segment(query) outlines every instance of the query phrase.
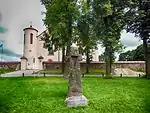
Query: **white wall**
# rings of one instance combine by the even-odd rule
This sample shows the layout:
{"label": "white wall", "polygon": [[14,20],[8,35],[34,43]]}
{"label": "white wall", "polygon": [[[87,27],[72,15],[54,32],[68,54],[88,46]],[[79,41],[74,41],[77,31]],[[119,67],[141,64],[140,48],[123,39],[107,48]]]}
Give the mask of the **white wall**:
{"label": "white wall", "polygon": [[21,59],[21,70],[26,70],[27,68],[27,60],[25,59]]}

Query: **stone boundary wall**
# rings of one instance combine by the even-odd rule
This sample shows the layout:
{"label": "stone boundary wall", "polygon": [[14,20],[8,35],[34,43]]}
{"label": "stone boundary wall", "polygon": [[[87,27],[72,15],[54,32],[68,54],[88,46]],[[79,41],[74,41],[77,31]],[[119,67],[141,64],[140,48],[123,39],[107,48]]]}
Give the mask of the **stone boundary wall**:
{"label": "stone boundary wall", "polygon": [[[116,68],[128,68],[138,71],[144,71],[145,69],[145,62],[143,61],[117,61],[119,62],[115,62],[113,65],[114,70]],[[18,70],[21,68],[21,63],[19,62],[0,62],[0,68],[5,68],[5,69],[9,68],[13,69]],[[46,70],[51,69],[51,70],[54,69],[61,69],[62,65],[61,62],[43,62],[44,69],[48,69]],[[105,63],[103,62],[92,62],[91,64],[90,62],[89,68],[92,69],[104,69],[105,67]],[[81,62],[81,69],[85,69],[86,68],[86,64],[85,62]]]}
{"label": "stone boundary wall", "polygon": [[[143,61],[117,61],[119,62],[115,62],[112,67],[115,69],[116,68],[128,68],[138,71],[144,71],[145,69],[145,62]],[[60,67],[60,70],[62,66],[61,62],[50,62],[52,63],[47,62],[43,62],[44,69],[59,69]],[[103,62],[92,62],[91,64],[90,62],[89,68],[92,69],[104,69],[105,67],[105,63]],[[81,62],[81,69],[85,69],[86,68],[86,64],[85,62]]]}
{"label": "stone boundary wall", "polygon": [[0,68],[3,69],[9,69],[20,70],[21,67],[21,63],[19,62],[0,62]]}

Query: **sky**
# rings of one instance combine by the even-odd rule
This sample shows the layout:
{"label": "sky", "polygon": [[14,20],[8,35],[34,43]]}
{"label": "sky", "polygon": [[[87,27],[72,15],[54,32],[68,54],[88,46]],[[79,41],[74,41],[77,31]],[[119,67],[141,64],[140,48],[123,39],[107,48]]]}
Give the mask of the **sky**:
{"label": "sky", "polygon": [[[44,16],[41,12],[44,10],[44,7],[41,5],[40,0],[0,0],[0,29],[3,27],[7,31],[3,33],[0,33],[0,41],[1,39],[4,43],[6,48],[14,53],[18,55],[22,55],[23,53],[23,30],[24,28],[29,26],[31,22],[34,27],[39,30],[39,35],[43,30],[44,32],[45,28],[42,20]],[[142,42],[139,39],[134,37],[134,34],[127,33],[124,31],[123,30],[121,37],[121,41],[126,47],[126,49],[124,51],[135,49],[138,44],[139,46]],[[100,54],[104,51],[103,50],[100,46],[99,48]]]}

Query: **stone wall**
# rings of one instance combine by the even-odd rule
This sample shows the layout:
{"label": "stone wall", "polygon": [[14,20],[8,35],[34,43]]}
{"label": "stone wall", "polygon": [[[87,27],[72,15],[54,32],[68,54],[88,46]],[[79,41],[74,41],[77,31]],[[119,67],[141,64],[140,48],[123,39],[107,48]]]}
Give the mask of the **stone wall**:
{"label": "stone wall", "polygon": [[21,66],[20,62],[0,62],[0,68],[7,69],[9,69],[20,70]]}
{"label": "stone wall", "polygon": [[120,62],[116,62],[114,65],[114,68],[129,68],[136,71],[144,71],[145,69],[145,62],[143,61],[118,61]]}
{"label": "stone wall", "polygon": [[[115,62],[113,65],[113,68],[129,68],[134,70],[141,71],[145,70],[145,62],[143,61],[117,61],[119,62]],[[2,68],[2,67],[6,69],[9,68],[19,70],[21,67],[20,62],[0,62],[0,68]],[[50,70],[57,69],[61,69],[62,65],[61,66],[61,62],[49,62],[51,63],[47,62],[43,62],[44,69]],[[91,64],[90,62],[89,68],[92,69],[104,69],[105,67],[105,63],[103,62],[92,62]],[[86,68],[86,64],[87,63],[83,62],[81,64],[81,69],[85,69]]]}
{"label": "stone wall", "polygon": [[[145,69],[145,62],[143,61],[117,61],[119,62],[115,62],[113,65],[113,68],[128,68],[138,71],[144,71]],[[61,62],[55,62],[47,63],[49,62],[44,62],[43,65],[44,65],[44,69],[58,69],[60,68],[61,70]],[[105,67],[105,63],[103,62],[92,62],[91,64],[90,62],[89,68],[92,69],[104,69]],[[81,69],[85,69],[86,68],[86,64],[87,63],[83,62],[81,64]]]}

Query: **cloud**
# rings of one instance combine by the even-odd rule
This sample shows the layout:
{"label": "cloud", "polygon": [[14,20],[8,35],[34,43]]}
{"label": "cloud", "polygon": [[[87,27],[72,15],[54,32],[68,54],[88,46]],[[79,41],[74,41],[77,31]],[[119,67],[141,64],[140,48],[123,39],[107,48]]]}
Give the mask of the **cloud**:
{"label": "cloud", "polygon": [[21,54],[23,54],[23,37],[24,35],[23,30],[24,28],[29,26],[31,21],[32,21],[33,27],[37,28],[39,30],[39,34],[40,33],[45,30],[42,19],[43,17],[41,14],[41,12],[43,8],[43,6],[41,6],[40,0],[0,0],[0,12],[2,13],[3,17],[1,24],[7,28],[8,30],[4,35],[0,34],[1,39],[5,41],[5,43],[8,48],[16,53]]}
{"label": "cloud", "polygon": [[125,30],[124,30],[121,35],[121,40],[122,44],[126,47],[125,51],[135,49],[138,45],[142,44],[142,42],[139,37],[135,37],[134,34],[128,33],[127,34]]}
{"label": "cloud", "polygon": [[0,60],[5,61],[16,61],[20,60],[21,55],[18,54],[14,52],[9,49],[4,45],[4,44],[0,46]]}
{"label": "cloud", "polygon": [[[1,23],[0,25],[0,33],[4,33],[8,30],[5,29],[5,27],[1,26]],[[0,11],[0,24],[2,20],[2,13]]]}

